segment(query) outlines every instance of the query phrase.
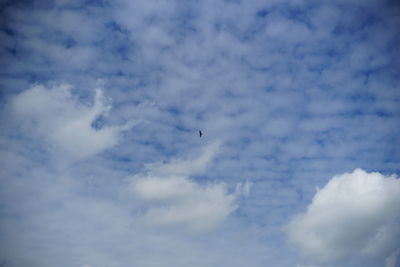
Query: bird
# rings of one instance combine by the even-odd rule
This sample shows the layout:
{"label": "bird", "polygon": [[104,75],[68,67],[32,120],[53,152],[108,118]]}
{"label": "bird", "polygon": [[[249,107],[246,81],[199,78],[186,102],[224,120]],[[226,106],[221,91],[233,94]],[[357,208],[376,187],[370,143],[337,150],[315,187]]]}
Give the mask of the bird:
{"label": "bird", "polygon": [[199,130],[199,137],[202,137],[203,134],[201,130]]}

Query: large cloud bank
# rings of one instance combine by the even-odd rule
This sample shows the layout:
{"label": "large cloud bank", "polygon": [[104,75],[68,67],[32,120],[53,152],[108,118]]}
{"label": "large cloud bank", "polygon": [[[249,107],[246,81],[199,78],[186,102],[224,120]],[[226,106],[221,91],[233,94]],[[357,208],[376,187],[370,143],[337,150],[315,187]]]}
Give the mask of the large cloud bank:
{"label": "large cloud bank", "polygon": [[329,181],[325,187],[317,191],[306,212],[297,216],[288,224],[287,229],[290,239],[299,246],[306,257],[310,262],[319,264],[324,263],[330,263],[348,259],[354,256],[365,256],[369,257],[391,255],[386,262],[390,266],[394,266],[397,254],[393,252],[397,247],[400,234],[399,220],[400,216],[400,181],[395,175],[386,177],[379,173],[368,173],[361,169],[357,169],[353,172],[335,176]]}

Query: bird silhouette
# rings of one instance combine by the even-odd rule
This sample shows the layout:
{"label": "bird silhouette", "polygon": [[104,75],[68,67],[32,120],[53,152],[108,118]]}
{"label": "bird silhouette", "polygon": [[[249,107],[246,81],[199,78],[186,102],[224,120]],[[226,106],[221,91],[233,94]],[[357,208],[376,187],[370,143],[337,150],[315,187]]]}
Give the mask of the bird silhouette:
{"label": "bird silhouette", "polygon": [[203,134],[201,130],[199,130],[199,137],[202,137]]}

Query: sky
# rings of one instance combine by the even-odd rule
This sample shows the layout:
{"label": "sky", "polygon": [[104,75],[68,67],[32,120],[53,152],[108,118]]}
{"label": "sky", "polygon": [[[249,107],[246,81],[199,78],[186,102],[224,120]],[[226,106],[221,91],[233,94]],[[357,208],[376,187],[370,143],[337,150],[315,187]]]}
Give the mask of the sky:
{"label": "sky", "polygon": [[222,267],[316,267],[400,266],[400,30],[400,2],[393,0],[338,0],[334,1],[276,0],[146,0],[1,0],[0,8],[0,267],[164,267]]}

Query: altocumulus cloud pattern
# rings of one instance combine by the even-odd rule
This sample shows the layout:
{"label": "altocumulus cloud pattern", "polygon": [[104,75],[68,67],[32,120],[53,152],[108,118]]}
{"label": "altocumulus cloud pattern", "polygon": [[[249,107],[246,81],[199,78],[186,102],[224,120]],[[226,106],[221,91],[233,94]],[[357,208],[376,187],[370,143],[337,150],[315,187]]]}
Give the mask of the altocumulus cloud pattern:
{"label": "altocumulus cloud pattern", "polygon": [[0,3],[0,240],[0,267],[121,267],[141,266],[211,267],[374,266],[400,267],[400,39],[400,4],[391,0],[347,0],[327,1],[279,0],[263,1],[217,0],[190,1],[174,0],[141,1],[113,0],[38,0],[16,1],[5,0]]}

